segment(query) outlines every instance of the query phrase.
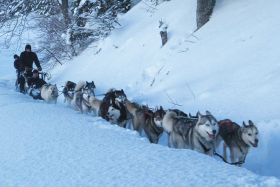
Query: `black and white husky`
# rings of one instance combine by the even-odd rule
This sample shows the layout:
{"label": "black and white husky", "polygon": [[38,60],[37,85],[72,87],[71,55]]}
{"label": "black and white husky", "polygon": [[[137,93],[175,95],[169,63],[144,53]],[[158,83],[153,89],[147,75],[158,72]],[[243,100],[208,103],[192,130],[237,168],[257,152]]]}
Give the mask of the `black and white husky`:
{"label": "black and white husky", "polygon": [[230,155],[231,163],[240,163],[236,165],[241,166],[243,162],[244,163],[250,147],[257,147],[259,139],[258,138],[258,130],[257,128],[251,120],[249,120],[249,124],[247,126],[244,121],[242,127],[228,119],[224,120],[219,121],[219,138],[217,139],[218,143],[217,144],[222,140],[224,141],[224,145],[223,154],[225,160],[227,160],[226,148],[228,147],[230,151]]}
{"label": "black and white husky", "polygon": [[[164,129],[169,135],[169,147],[178,148],[183,148],[195,150],[202,153],[213,156],[215,148],[215,140],[219,130],[219,127],[216,120],[211,113],[207,111],[205,116],[198,112],[197,117],[193,118],[188,117],[185,113],[178,114],[178,111],[168,110],[162,120],[162,125]],[[159,121],[157,125],[160,125]]]}
{"label": "black and white husky", "polygon": [[126,109],[124,105],[124,102],[126,98],[126,95],[122,89],[120,90],[110,89],[105,95],[100,104],[99,112],[99,116],[108,121],[112,124],[116,124],[122,127],[126,127],[126,123],[128,118]]}
{"label": "black and white husky", "polygon": [[50,84],[46,84],[42,86],[41,91],[41,98],[47,102],[48,103],[55,103],[56,105],[57,101],[58,95],[58,90],[56,84],[54,85]]}
{"label": "black and white husky", "polygon": [[65,84],[65,85],[62,92],[64,96],[64,102],[66,102],[70,105],[74,97],[74,90],[76,86],[76,83],[75,83],[71,81],[67,81]]}

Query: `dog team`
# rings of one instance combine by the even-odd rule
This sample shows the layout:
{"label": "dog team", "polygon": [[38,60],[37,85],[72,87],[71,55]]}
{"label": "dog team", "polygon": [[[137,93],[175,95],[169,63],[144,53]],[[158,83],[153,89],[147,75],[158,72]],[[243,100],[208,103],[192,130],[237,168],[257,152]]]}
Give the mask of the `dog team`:
{"label": "dog team", "polygon": [[[110,89],[101,100],[96,98],[94,90],[96,88],[94,82],[81,81],[77,83],[71,81],[67,81],[62,92],[64,96],[64,101],[76,109],[83,113],[93,112],[97,116],[99,116],[113,124],[117,124],[121,127],[128,128],[128,124],[132,123],[132,128],[141,134],[144,133],[151,143],[158,143],[159,139],[165,131],[168,135],[168,146],[172,148],[197,150],[196,151],[212,156],[216,155],[220,157],[227,163],[240,166],[244,163],[250,147],[258,147],[258,129],[250,119],[247,125],[244,121],[242,126],[228,119],[218,121],[208,110],[204,115],[199,112],[195,115],[187,114],[177,109],[164,110],[161,106],[155,109],[152,109],[145,105],[141,105],[134,102],[129,101],[123,90]],[[215,150],[219,145],[223,141],[223,156],[219,155]],[[227,161],[227,147],[230,152],[230,162]]]}
{"label": "dog team", "polygon": [[[94,90],[96,89],[94,82],[81,81],[77,83],[71,81],[67,81],[62,92],[67,103],[83,113],[93,112],[97,116],[101,117],[113,124],[116,124],[122,127],[126,128],[131,121],[133,129],[141,134],[144,133],[151,143],[158,143],[159,139],[165,131],[168,135],[168,146],[173,148],[194,150],[211,156],[216,155],[220,157],[227,163],[241,166],[244,163],[250,147],[258,147],[258,129],[250,119],[247,125],[244,121],[242,126],[228,119],[219,121],[208,111],[204,114],[198,113],[194,116],[185,113],[177,109],[165,110],[161,107],[155,109],[151,109],[147,106],[138,104],[128,100],[123,90],[110,89],[104,96],[102,100],[96,98]],[[39,77],[39,73],[42,69],[36,53],[31,51],[31,45],[27,44],[20,56],[14,55],[14,66],[17,71],[17,75],[16,88],[23,93],[27,93],[35,99],[42,99],[49,103],[56,103],[59,95],[57,85],[47,84],[44,79]],[[219,155],[215,150],[223,140],[223,156]],[[230,162],[227,161],[227,148],[229,148],[230,154]],[[33,62],[39,70],[33,69]]]}

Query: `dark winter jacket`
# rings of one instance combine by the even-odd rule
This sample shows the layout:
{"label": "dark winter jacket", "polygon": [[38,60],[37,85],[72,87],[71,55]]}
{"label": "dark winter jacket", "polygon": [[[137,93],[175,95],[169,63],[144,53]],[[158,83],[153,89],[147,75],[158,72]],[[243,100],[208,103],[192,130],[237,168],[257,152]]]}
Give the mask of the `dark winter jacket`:
{"label": "dark winter jacket", "polygon": [[31,52],[23,51],[25,52],[22,52],[20,56],[20,60],[22,64],[22,65],[25,69],[26,67],[29,68],[33,68],[33,63],[34,61],[36,65],[39,70],[41,70],[42,69],[40,63],[36,54],[37,53]]}
{"label": "dark winter jacket", "polygon": [[20,59],[16,59],[14,62],[14,68],[19,71],[23,71],[24,69],[21,62],[20,63]]}
{"label": "dark winter jacket", "polygon": [[46,83],[43,79],[37,78],[29,78],[28,80],[28,84],[29,86],[37,89],[41,88],[45,83],[46,85]]}

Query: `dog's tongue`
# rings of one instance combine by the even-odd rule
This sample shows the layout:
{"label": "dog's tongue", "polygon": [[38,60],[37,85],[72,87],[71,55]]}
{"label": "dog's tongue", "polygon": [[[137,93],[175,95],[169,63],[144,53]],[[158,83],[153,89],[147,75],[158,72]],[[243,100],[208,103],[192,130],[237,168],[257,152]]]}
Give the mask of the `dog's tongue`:
{"label": "dog's tongue", "polygon": [[212,139],[216,138],[215,137],[215,135],[208,133],[209,137]]}

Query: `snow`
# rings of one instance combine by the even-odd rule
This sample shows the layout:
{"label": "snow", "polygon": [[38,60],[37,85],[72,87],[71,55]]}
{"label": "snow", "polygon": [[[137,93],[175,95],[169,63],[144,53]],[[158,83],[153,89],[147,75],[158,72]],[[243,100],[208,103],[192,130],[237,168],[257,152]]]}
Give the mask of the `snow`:
{"label": "snow", "polygon": [[[148,143],[147,139],[139,137],[135,131],[123,129],[109,124],[100,118],[80,114],[61,103],[56,105],[47,104],[41,101],[35,101],[28,97],[14,91],[13,88],[7,89],[9,84],[1,81],[0,88],[1,95],[0,104],[0,112],[2,116],[0,130],[1,151],[0,158],[0,186],[124,186],[208,186],[209,184],[217,186],[241,186],[245,185],[252,186],[256,185],[263,186],[280,186],[280,181],[273,177],[263,177],[255,174],[245,169],[232,166],[219,162],[212,158],[193,151],[171,149],[167,147]],[[3,119],[3,115],[9,117]]]}
{"label": "snow", "polygon": [[[280,68],[278,47],[279,41],[278,32],[280,28],[278,10],[280,2],[276,0],[265,1],[255,0],[218,1],[213,15],[209,23],[196,32],[195,14],[196,2],[192,1],[171,0],[152,8],[142,1],[126,14],[120,17],[120,27],[114,30],[108,38],[92,45],[79,56],[52,71],[52,82],[62,86],[68,79],[77,82],[81,80],[94,81],[97,88],[97,95],[106,91],[110,88],[123,88],[129,99],[153,107],[161,105],[165,108],[177,108],[190,113],[208,110],[219,119],[229,118],[239,123],[251,119],[257,124],[260,134],[259,148],[250,150],[243,168],[228,165],[214,158],[193,151],[169,149],[166,145],[166,133],[158,145],[149,144],[147,139],[130,130],[111,125],[99,118],[81,114],[62,103],[62,96],[58,105],[50,105],[40,101],[34,101],[30,98],[15,92],[13,86],[15,74],[12,65],[14,51],[1,50],[0,77],[0,186],[148,186],[280,186],[279,155],[278,145],[280,141],[280,118],[279,113],[280,105],[278,101],[280,80],[278,73]],[[169,42],[162,48],[158,25],[160,20],[164,20],[168,26]]]}

